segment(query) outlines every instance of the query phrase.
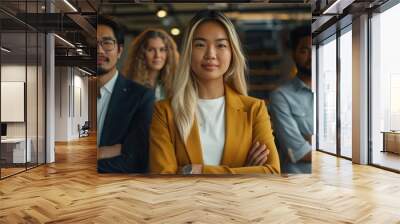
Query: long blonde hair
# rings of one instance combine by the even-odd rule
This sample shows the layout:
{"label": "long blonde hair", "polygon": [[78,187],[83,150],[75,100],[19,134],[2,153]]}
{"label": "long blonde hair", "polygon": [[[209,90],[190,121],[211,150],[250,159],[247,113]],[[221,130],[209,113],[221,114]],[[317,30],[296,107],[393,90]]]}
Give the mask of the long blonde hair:
{"label": "long blonde hair", "polygon": [[172,95],[171,104],[176,125],[182,139],[186,143],[188,137],[194,121],[198,96],[198,84],[191,68],[192,46],[193,36],[195,31],[200,24],[207,21],[214,21],[220,23],[226,30],[229,40],[232,52],[232,59],[229,67],[227,71],[224,75],[224,81],[232,88],[242,95],[247,95],[247,86],[245,77],[245,73],[247,69],[245,57],[243,53],[239,38],[232,23],[225,15],[220,12],[214,11],[201,11],[191,20],[185,33],[181,60],[178,67],[177,73],[172,80]]}
{"label": "long blonde hair", "polygon": [[129,78],[143,85],[150,87],[150,82],[149,71],[146,63],[145,52],[148,45],[149,39],[156,38],[160,38],[164,43],[167,50],[167,56],[166,61],[164,66],[160,72],[160,78],[164,86],[165,91],[168,97],[171,95],[172,82],[172,78],[175,74],[178,62],[179,55],[177,49],[176,44],[172,37],[164,31],[160,29],[147,29],[132,41],[129,52],[128,57],[125,61],[123,68],[123,73]]}

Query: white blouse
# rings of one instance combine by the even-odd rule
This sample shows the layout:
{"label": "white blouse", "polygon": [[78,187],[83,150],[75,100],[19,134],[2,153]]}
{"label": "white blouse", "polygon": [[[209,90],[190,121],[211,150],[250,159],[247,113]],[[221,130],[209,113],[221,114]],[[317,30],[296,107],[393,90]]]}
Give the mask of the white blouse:
{"label": "white blouse", "polygon": [[203,161],[205,165],[220,165],[220,162],[223,155],[224,146],[225,142],[225,96],[214,99],[198,99],[197,112],[197,117],[200,135],[201,147],[202,149]]}

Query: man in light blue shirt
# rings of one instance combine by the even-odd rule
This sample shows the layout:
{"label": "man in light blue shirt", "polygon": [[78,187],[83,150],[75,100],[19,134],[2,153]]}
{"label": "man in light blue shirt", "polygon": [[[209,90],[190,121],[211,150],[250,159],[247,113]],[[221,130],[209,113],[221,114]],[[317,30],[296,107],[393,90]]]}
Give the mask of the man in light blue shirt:
{"label": "man in light blue shirt", "polygon": [[305,27],[300,27],[294,30],[291,34],[291,38],[292,56],[296,64],[298,72],[296,76],[281,86],[271,94],[270,98],[269,111],[271,114],[272,123],[280,157],[281,167],[282,173],[311,173],[311,137],[313,134],[313,116],[314,96],[311,87],[311,31],[309,26]]}

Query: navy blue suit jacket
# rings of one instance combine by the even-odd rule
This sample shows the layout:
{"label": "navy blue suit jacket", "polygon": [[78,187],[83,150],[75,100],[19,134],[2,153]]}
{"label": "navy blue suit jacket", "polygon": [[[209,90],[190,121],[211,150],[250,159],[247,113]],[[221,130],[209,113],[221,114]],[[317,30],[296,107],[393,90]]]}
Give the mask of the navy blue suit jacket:
{"label": "navy blue suit jacket", "polygon": [[111,158],[98,160],[97,164],[98,172],[103,173],[142,173],[147,172],[148,166],[149,130],[152,117],[154,100],[154,95],[153,91],[145,87],[125,78],[123,75],[119,74],[116,81],[109,103],[100,138],[99,147],[104,146],[108,146],[116,144],[122,144],[121,155]]}

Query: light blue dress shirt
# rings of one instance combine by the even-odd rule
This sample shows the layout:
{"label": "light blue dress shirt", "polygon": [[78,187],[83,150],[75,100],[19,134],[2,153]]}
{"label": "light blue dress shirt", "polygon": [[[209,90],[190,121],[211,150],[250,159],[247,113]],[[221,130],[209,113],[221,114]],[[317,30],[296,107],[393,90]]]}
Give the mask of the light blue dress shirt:
{"label": "light blue dress shirt", "polygon": [[309,136],[313,135],[313,119],[314,95],[311,89],[301,80],[297,76],[295,78],[286,83],[270,94],[269,112],[271,116],[273,128],[278,145],[278,149],[281,161],[281,168],[283,172],[292,173],[311,173],[311,163],[306,164],[296,163],[308,153],[311,151],[311,146],[304,136]]}

